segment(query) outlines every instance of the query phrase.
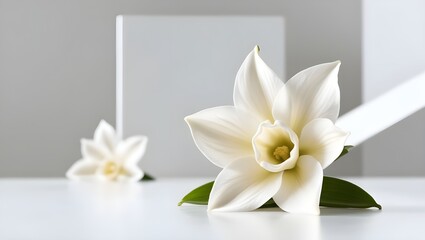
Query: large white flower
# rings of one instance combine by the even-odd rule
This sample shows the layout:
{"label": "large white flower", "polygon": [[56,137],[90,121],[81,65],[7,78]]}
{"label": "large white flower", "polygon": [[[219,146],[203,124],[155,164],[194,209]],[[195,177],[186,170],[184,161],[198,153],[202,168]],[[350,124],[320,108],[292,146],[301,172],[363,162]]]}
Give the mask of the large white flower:
{"label": "large white flower", "polygon": [[302,71],[294,76],[285,85],[258,55],[259,48],[255,47],[245,60],[237,73],[234,91],[234,106],[224,106],[207,109],[184,118],[191,130],[194,141],[201,152],[214,164],[223,169],[217,177],[210,195],[208,210],[231,211],[247,211],[256,209],[272,198],[280,208],[288,212],[320,214],[319,205],[323,176],[323,170],[337,158],[343,149],[348,133],[338,128],[334,124],[339,114],[340,102],[340,95],[337,76],[340,65],[339,61],[315,66]]}
{"label": "large white flower", "polygon": [[134,136],[122,141],[117,135],[113,127],[103,120],[99,124],[95,131],[93,140],[81,139],[81,145],[82,159],[73,164],[66,174],[67,177],[72,180],[95,180],[108,181],[131,182],[139,181],[144,175],[143,171],[139,168],[138,163],[145,153],[147,142],[147,137],[143,136]]}

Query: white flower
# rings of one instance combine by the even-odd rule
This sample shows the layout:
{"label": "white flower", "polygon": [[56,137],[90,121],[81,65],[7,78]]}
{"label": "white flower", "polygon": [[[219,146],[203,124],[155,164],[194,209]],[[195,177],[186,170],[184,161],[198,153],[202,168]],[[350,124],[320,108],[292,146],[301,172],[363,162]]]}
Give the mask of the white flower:
{"label": "white flower", "polygon": [[95,180],[127,182],[136,182],[140,180],[144,174],[142,170],[138,167],[138,163],[145,153],[147,142],[147,137],[143,136],[134,136],[122,141],[117,135],[113,127],[103,120],[99,124],[95,131],[93,140],[81,139],[81,145],[82,159],[73,164],[66,174],[67,177],[72,180]]}
{"label": "white flower", "polygon": [[229,211],[247,211],[256,209],[272,198],[281,209],[288,212],[320,214],[319,205],[323,176],[323,170],[335,160],[341,152],[348,134],[334,125],[339,113],[340,103],[340,95],[337,78],[340,62],[321,64],[302,71],[294,76],[285,85],[257,54],[259,50],[257,46],[246,58],[237,74],[234,91],[234,106],[224,106],[206,109],[185,118],[191,130],[194,141],[201,152],[214,164],[223,169],[217,177],[209,198],[208,210]]}

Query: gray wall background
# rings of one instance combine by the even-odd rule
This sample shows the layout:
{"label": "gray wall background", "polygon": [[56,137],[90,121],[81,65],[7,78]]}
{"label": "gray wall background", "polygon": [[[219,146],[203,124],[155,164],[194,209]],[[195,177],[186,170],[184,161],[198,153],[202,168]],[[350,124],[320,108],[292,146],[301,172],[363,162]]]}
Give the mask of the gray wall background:
{"label": "gray wall background", "polygon": [[[361,2],[356,0],[322,0],[318,1],[296,0],[269,0],[259,1],[235,0],[231,1],[167,0],[162,1],[146,0],[134,1],[92,0],[88,1],[78,0],[71,1],[59,0],[0,0],[0,177],[43,177],[62,176],[72,163],[80,158],[80,138],[91,138],[94,130],[101,118],[115,124],[115,16],[120,14],[185,15],[284,15],[286,22],[286,42],[287,78],[307,67],[320,63],[340,59],[343,63],[340,74],[340,83],[342,94],[342,112],[346,112],[361,103]],[[326,172],[332,175],[358,175],[362,173],[361,147],[356,147],[349,156],[336,162]]]}

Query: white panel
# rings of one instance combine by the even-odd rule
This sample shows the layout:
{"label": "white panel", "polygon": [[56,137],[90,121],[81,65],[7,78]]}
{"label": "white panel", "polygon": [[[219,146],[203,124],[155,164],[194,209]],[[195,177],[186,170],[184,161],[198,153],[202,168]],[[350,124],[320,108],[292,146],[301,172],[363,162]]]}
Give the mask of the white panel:
{"label": "white panel", "polygon": [[364,0],[363,6],[363,100],[368,101],[376,97],[404,81],[409,79],[425,70],[425,1],[421,0]]}
{"label": "white panel", "polygon": [[[425,1],[421,0],[363,0],[362,4],[363,10],[363,32],[362,36],[363,46],[363,78],[362,83],[363,101],[367,102],[386,92],[394,87],[406,82],[425,71]],[[425,134],[424,110],[417,114],[371,139],[364,144],[363,151],[363,174],[368,175],[403,175],[408,176],[425,174],[423,139]],[[391,121],[395,120],[395,115],[407,117],[406,113],[422,103],[425,96],[421,94],[425,89],[423,85],[418,84],[416,89],[406,91],[396,99],[387,103],[386,107],[382,109],[377,108],[371,115],[363,116],[373,122],[378,121],[372,117],[374,116],[383,121],[382,127]],[[381,128],[377,128],[373,131],[378,132]],[[367,128],[369,124],[361,126]]]}
{"label": "white panel", "polygon": [[[246,56],[256,44],[260,45],[262,57],[280,76],[284,76],[284,22],[282,17],[239,16],[124,16],[117,19],[123,23],[117,29],[122,32],[122,38],[117,37],[117,59],[123,59],[118,63],[118,81],[122,77],[122,87],[118,82],[117,97],[117,128],[122,129],[124,136],[136,134],[146,134],[150,139],[146,155],[142,163],[145,170],[156,176],[213,176],[219,171],[200,153],[193,142],[188,128],[183,120],[185,116],[206,108],[222,105],[231,105],[234,80],[237,71]],[[121,73],[119,66],[123,66]]]}

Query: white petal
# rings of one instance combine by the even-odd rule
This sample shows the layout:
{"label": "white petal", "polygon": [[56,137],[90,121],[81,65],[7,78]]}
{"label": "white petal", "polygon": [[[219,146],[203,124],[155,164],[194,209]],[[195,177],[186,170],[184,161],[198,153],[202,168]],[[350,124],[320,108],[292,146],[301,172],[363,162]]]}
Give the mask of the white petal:
{"label": "white petal", "polygon": [[93,180],[94,177],[96,172],[100,165],[100,162],[87,160],[83,159],[78,161],[73,164],[67,172],[66,174],[67,178],[71,179],[72,180]]}
{"label": "white petal", "polygon": [[133,136],[119,143],[117,147],[116,152],[117,156],[121,159],[126,163],[131,164],[136,164],[138,163],[145,153],[148,140],[149,139],[145,136]]}
{"label": "white petal", "polygon": [[272,173],[265,170],[259,166],[253,158],[243,158],[235,161],[231,163],[222,170],[216,179],[209,198],[208,210],[221,211],[250,211],[258,208],[271,198],[278,190],[280,186],[282,173]]}
{"label": "white petal", "polygon": [[273,115],[276,120],[280,120],[284,122],[294,130],[298,135],[307,123],[316,118],[328,118],[334,123],[338,117],[340,106],[340,92],[338,84],[338,73],[340,65],[339,61],[335,62],[327,63],[314,66],[300,72],[293,77],[286,83],[285,88],[282,88],[277,96],[273,106]]}
{"label": "white petal", "polygon": [[[293,168],[294,167],[299,156],[299,144],[297,135],[290,129],[281,122],[277,120],[273,125],[268,120],[260,124],[256,133],[252,140],[252,143],[255,154],[255,158],[258,164],[268,171],[275,172],[279,172],[284,170]],[[290,149],[290,153],[289,158],[283,161],[277,160],[274,155],[276,148],[285,146]]]}
{"label": "white petal", "polygon": [[88,159],[97,161],[101,161],[111,155],[109,151],[105,146],[98,143],[92,140],[85,139],[81,139],[81,152],[84,159]]}
{"label": "white petal", "polygon": [[278,206],[285,211],[293,213],[298,213],[319,214],[320,212],[319,206],[323,177],[323,171],[319,162],[310,156],[305,155],[300,157],[295,168],[288,170],[283,173],[281,188],[273,198]]}
{"label": "white petal", "polygon": [[283,82],[279,78],[264,62],[258,55],[258,47],[255,47],[253,51],[247,56],[239,70],[236,77],[234,92],[234,103],[236,107],[257,115],[262,120],[267,120],[274,121],[271,110],[273,105],[274,100],[279,90],[283,86]]}
{"label": "white petal", "polygon": [[214,164],[222,168],[234,160],[249,156],[253,156],[253,152],[251,142],[252,136],[255,134],[259,120],[246,112],[239,110],[232,106],[224,106],[207,109],[186,117],[185,120],[189,126],[195,143],[201,152]]}
{"label": "white petal", "polygon": [[308,155],[312,156],[319,161],[323,169],[324,169],[328,166],[339,156],[343,149],[347,138],[349,133],[342,130],[335,126],[333,122],[328,119],[315,119],[306,125],[302,131],[300,139],[300,155]]}
{"label": "white petal", "polygon": [[143,178],[144,174],[142,170],[137,166],[133,164],[134,165],[129,164],[131,165],[126,165],[124,168],[123,174],[120,174],[117,178],[116,180],[119,182],[137,182],[141,180]]}
{"label": "white petal", "polygon": [[114,152],[115,150],[116,145],[119,139],[118,138],[113,127],[104,120],[101,120],[98,126],[95,131],[94,136],[94,140],[95,142],[104,146],[111,152]]}

